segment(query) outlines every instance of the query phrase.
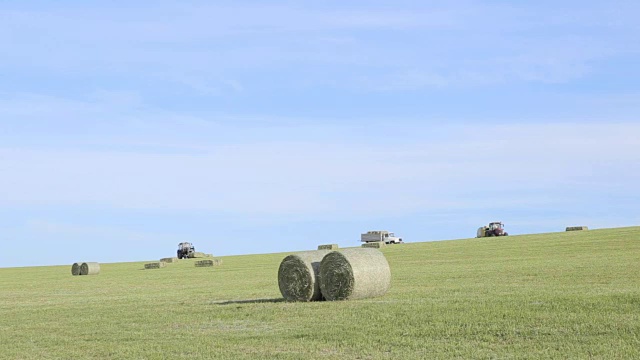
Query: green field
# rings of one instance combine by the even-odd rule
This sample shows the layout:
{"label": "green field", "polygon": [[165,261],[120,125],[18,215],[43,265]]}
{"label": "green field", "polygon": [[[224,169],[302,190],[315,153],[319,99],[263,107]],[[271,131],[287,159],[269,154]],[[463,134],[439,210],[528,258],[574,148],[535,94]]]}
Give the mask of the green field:
{"label": "green field", "polygon": [[63,266],[0,269],[0,359],[260,359],[265,358],[288,359],[542,359],[640,359],[640,227],[420,243],[389,246],[382,249],[391,265],[392,285],[388,295],[373,299],[337,302],[289,303],[282,301],[277,284],[277,268],[285,254],[274,254],[224,257],[221,267],[196,268],[190,259],[155,270],[142,270],[144,262],[103,264],[98,276],[70,276],[71,264]]}

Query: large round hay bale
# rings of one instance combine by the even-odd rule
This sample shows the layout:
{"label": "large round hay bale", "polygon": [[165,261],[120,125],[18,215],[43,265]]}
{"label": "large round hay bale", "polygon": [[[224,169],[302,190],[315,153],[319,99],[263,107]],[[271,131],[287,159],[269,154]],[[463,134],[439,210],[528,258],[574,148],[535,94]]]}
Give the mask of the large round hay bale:
{"label": "large round hay bale", "polygon": [[80,265],[80,275],[96,275],[100,273],[100,267],[99,263],[95,262],[85,262]]}
{"label": "large round hay bale", "polygon": [[320,265],[320,287],[323,295],[328,301],[370,298],[383,295],[389,290],[391,282],[391,274],[389,265],[385,257],[379,250],[371,248],[352,248],[339,251],[332,251],[323,258]]}
{"label": "large round hay bale", "polygon": [[279,267],[278,274],[278,283],[281,293],[285,300],[290,301],[315,301],[322,300],[322,296],[318,279],[320,263],[324,256],[331,252],[327,250],[318,250],[316,251],[310,251],[302,252],[286,256],[282,261]]}
{"label": "large round hay bale", "polygon": [[71,272],[73,276],[77,276],[80,275],[80,265],[79,263],[75,263],[72,265]]}

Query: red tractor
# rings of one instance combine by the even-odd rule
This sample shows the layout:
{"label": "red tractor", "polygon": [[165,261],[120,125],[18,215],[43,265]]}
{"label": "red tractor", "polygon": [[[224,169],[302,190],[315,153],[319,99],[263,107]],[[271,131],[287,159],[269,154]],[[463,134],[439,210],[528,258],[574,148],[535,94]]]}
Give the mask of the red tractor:
{"label": "red tractor", "polygon": [[492,222],[487,226],[480,227],[477,231],[477,238],[487,237],[502,236],[508,236],[508,232],[504,231],[504,226],[502,222]]}

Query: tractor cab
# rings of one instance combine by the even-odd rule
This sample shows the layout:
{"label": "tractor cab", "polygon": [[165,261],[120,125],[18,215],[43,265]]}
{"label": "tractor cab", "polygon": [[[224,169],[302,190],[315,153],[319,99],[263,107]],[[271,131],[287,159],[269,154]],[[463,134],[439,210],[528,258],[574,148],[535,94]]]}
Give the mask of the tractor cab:
{"label": "tractor cab", "polygon": [[183,242],[178,244],[177,257],[180,259],[184,259],[190,257],[190,255],[194,253],[195,252],[195,248],[193,244],[188,242]]}
{"label": "tractor cab", "polygon": [[490,223],[489,224],[489,229],[492,230],[503,230],[503,224],[500,222],[492,222]]}

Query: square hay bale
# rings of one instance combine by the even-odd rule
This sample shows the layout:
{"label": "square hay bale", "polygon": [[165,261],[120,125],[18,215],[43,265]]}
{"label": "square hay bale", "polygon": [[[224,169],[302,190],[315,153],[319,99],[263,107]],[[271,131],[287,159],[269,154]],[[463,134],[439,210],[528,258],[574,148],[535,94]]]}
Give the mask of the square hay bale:
{"label": "square hay bale", "polygon": [[166,263],[164,262],[160,261],[158,262],[154,262],[145,264],[144,267],[146,269],[157,269],[166,267]]}
{"label": "square hay bale", "polygon": [[178,258],[176,257],[170,257],[168,258],[163,258],[159,260],[160,262],[167,263],[173,263],[178,262]]}
{"label": "square hay bale", "polygon": [[194,258],[208,258],[213,257],[213,254],[211,254],[200,252],[195,252],[189,257]]}
{"label": "square hay bale", "polygon": [[361,245],[362,248],[381,248],[385,246],[386,245],[384,242],[378,241],[380,242],[372,242],[366,243]]}
{"label": "square hay bale", "polygon": [[318,246],[318,250],[336,250],[339,248],[338,244],[323,244],[325,245],[320,245]]}
{"label": "square hay bale", "polygon": [[195,267],[208,267],[217,266],[222,264],[222,260],[220,259],[208,259],[206,260],[200,260],[195,262]]}
{"label": "square hay bale", "polygon": [[566,231],[577,231],[588,230],[588,227],[586,226],[572,226],[570,227],[566,227]]}

